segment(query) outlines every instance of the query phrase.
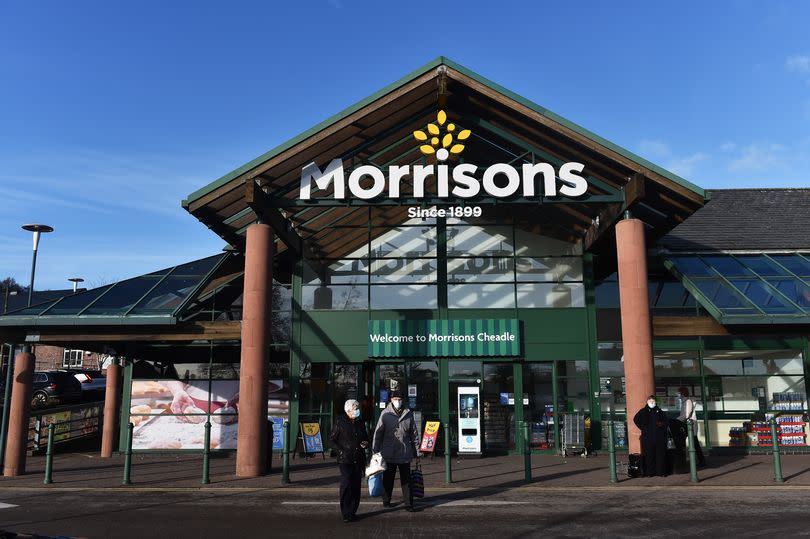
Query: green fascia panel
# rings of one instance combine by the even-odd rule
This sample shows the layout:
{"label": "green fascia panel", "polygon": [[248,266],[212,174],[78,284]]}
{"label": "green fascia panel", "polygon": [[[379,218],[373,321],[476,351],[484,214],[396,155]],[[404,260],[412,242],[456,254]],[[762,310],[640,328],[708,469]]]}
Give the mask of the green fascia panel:
{"label": "green fascia panel", "polygon": [[692,191],[705,199],[706,195],[704,190],[696,185],[662,168],[576,124],[476,73],[463,66],[444,57],[440,56],[427,64],[351,106],[245,164],[189,195],[181,204],[186,209],[191,202],[211,192],[239,176],[333,124],[418,77],[441,65],[445,65],[465,75],[540,114],[588,138],[594,142],[631,160]]}
{"label": "green fascia panel", "polygon": [[300,346],[344,346],[359,345],[366,346],[367,336],[368,311],[312,311],[301,313],[301,329]]}
{"label": "green fascia panel", "polygon": [[72,317],[66,316],[56,316],[52,318],[40,317],[19,317],[15,319],[0,319],[0,326],[54,327],[99,326],[156,325],[171,325],[176,323],[176,318],[169,315],[162,316],[111,316],[107,317],[101,316]]}
{"label": "green fascia panel", "polygon": [[367,360],[367,345],[362,345],[319,346],[301,346],[301,361],[316,363],[330,362],[351,363],[361,363]]}
{"label": "green fascia panel", "polygon": [[587,344],[589,339],[587,334],[588,314],[586,308],[569,308],[565,309],[526,309],[518,310],[518,318],[523,322],[525,343],[549,344],[560,343],[578,343]]}
{"label": "green fascia panel", "polygon": [[588,347],[588,343],[584,341],[577,343],[524,343],[524,357],[527,362],[536,361],[571,360],[587,360],[589,356]]}
{"label": "green fascia panel", "polygon": [[704,337],[704,350],[758,350],[803,349],[806,344],[806,339],[799,337]]}

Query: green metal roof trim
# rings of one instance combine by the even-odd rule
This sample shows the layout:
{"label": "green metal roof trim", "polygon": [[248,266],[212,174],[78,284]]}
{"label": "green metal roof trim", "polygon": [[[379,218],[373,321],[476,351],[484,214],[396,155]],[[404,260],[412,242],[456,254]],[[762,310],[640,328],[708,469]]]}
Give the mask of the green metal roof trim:
{"label": "green metal roof trim", "polygon": [[705,191],[700,187],[580,126],[472,71],[465,67],[450,60],[444,56],[440,56],[391,84],[296,136],[187,196],[182,202],[183,207],[213,191],[237,177],[333,124],[418,77],[441,65],[445,65],[504,95],[544,116],[555,121],[605,147],[657,173],[705,198]]}
{"label": "green metal roof trim", "polygon": [[798,253],[786,254],[719,254],[665,255],[664,265],[676,276],[703,307],[722,324],[810,324],[810,257]]}
{"label": "green metal roof trim", "polygon": [[0,326],[53,326],[175,324],[183,311],[215,274],[232,253],[220,253],[215,255],[100,287],[10,312],[0,317]]}

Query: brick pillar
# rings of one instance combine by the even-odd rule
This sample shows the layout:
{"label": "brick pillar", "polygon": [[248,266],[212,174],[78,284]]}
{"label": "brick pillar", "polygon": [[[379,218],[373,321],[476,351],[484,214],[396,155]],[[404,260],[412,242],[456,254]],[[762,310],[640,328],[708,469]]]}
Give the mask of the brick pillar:
{"label": "brick pillar", "polygon": [[637,219],[625,219],[616,224],[616,234],[622,333],[628,426],[628,439],[630,453],[640,453],[640,430],[633,424],[633,418],[636,412],[646,405],[646,398],[655,392],[652,352],[652,335],[648,293],[648,279],[644,230],[643,223]]}
{"label": "brick pillar", "polygon": [[107,458],[111,457],[115,447],[118,434],[117,428],[120,415],[121,379],[121,375],[122,369],[118,362],[117,358],[114,358],[107,368],[106,377],[106,389],[105,393],[103,425],[101,452],[101,458]]}
{"label": "brick pillar", "polygon": [[29,352],[23,352],[16,355],[12,387],[6,449],[4,463],[4,476],[12,477],[24,474],[26,461],[26,449],[28,437],[30,408],[32,392],[33,374],[35,366],[35,355]]}
{"label": "brick pillar", "polygon": [[264,224],[255,224],[248,227],[246,239],[241,345],[240,390],[238,408],[238,426],[236,475],[240,477],[256,477],[266,473],[268,444],[267,411],[267,363],[269,359],[272,283],[272,268],[274,252],[274,240],[272,228]]}

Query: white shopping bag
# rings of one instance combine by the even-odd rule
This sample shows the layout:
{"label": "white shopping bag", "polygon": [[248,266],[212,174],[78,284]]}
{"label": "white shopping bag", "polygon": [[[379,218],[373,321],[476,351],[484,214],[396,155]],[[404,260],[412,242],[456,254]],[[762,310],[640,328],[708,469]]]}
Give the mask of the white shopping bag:
{"label": "white shopping bag", "polygon": [[386,464],[381,454],[382,453],[374,453],[371,458],[368,466],[366,467],[365,476],[368,477],[381,473],[386,470]]}

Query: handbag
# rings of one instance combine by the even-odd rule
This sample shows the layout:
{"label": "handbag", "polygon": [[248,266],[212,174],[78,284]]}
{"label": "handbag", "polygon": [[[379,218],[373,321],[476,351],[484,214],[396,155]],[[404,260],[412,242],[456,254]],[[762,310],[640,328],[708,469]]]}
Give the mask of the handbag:
{"label": "handbag", "polygon": [[675,450],[677,447],[673,436],[669,427],[667,427],[667,450]]}
{"label": "handbag", "polygon": [[382,478],[380,474],[375,474],[368,477],[368,491],[370,497],[380,497],[383,493],[383,489]]}
{"label": "handbag", "polygon": [[373,454],[370,460],[369,464],[366,468],[365,472],[365,476],[370,478],[371,477],[380,474],[386,470],[386,464],[380,452]]}
{"label": "handbag", "polygon": [[410,487],[412,496],[416,498],[424,498],[424,479],[420,464],[417,462],[415,469],[411,471],[411,483]]}

